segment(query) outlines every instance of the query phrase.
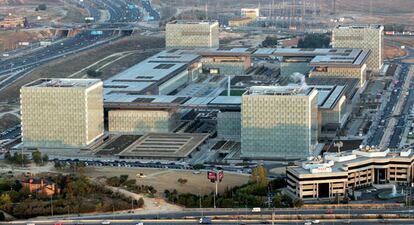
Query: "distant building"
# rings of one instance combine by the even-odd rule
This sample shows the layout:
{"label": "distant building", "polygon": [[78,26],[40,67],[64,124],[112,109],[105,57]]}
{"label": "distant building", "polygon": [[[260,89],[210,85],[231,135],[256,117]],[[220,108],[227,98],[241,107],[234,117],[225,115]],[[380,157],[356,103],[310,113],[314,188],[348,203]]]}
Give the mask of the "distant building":
{"label": "distant building", "polygon": [[202,56],[201,62],[202,64],[203,73],[206,73],[218,75],[230,75],[234,76],[238,75],[242,75],[250,68],[252,63],[251,56],[252,49],[246,48],[234,48],[229,51],[225,49],[219,49],[212,49],[209,51],[204,51],[197,53]]}
{"label": "distant building", "polygon": [[241,11],[241,17],[249,18],[254,19],[258,18],[260,15],[260,9],[258,8],[242,8]]}
{"label": "distant building", "polygon": [[259,86],[251,87],[242,97],[242,107],[241,112],[242,116],[241,137],[241,156],[244,158],[269,159],[285,158],[303,158],[313,154],[317,144],[318,134],[318,110],[317,99],[318,92],[315,88],[303,87],[296,85],[289,86]]}
{"label": "distant building", "polygon": [[103,98],[102,81],[95,79],[40,79],[22,87],[20,91],[21,102],[22,134],[22,140],[24,147],[51,148],[84,148],[103,135],[104,130],[103,113]]}
{"label": "distant building", "polygon": [[215,48],[219,46],[219,23],[216,21],[173,21],[166,24],[166,47],[169,48]]}
{"label": "distant building", "polygon": [[237,18],[229,20],[229,22],[228,22],[230,27],[234,27],[245,26],[251,23],[252,21],[253,23],[253,19],[249,17],[244,17],[242,18]]}
{"label": "distant building", "polygon": [[402,151],[392,152],[390,150],[382,151],[366,147],[351,152],[331,153],[325,153],[324,157],[312,158],[301,162],[301,165],[287,167],[287,191],[293,198],[300,198],[304,200],[333,200],[338,197],[341,198],[350,193],[355,189],[366,187],[375,184],[381,184],[392,183],[411,186],[413,179],[414,165],[413,167],[414,155],[411,149]]}
{"label": "distant building", "polygon": [[29,192],[33,193],[42,194],[48,196],[52,196],[59,193],[60,191],[56,184],[46,179],[41,178],[39,179],[29,178],[29,179],[22,181],[21,182],[21,183],[24,188],[28,188]]}
{"label": "distant building", "polygon": [[340,25],[333,30],[332,38],[332,42],[333,48],[358,48],[363,49],[367,51],[371,51],[371,54],[368,59],[367,64],[367,69],[373,71],[378,72],[382,68],[384,60],[384,27],[381,25],[361,25],[357,26],[349,25]]}
{"label": "distant building", "polygon": [[27,26],[27,19],[24,17],[12,17],[8,16],[0,20],[0,28],[22,28]]}

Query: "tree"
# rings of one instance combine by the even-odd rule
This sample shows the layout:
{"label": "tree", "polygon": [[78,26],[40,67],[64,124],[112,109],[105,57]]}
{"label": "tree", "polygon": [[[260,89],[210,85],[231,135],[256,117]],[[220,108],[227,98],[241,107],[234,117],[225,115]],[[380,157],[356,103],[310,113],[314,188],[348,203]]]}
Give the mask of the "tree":
{"label": "tree", "polygon": [[121,183],[120,182],[120,178],[116,176],[112,177],[111,177],[107,179],[106,183],[111,186],[118,187],[119,187]]}
{"label": "tree", "polygon": [[5,216],[3,212],[0,212],[0,221],[5,221]]}
{"label": "tree", "polygon": [[298,43],[298,48],[328,48],[330,43],[330,38],[328,35],[324,34],[318,34],[314,33],[316,34],[306,34],[304,38],[300,39]]}
{"label": "tree", "polygon": [[42,159],[43,163],[47,163],[49,160],[49,158],[47,154],[43,154]]}
{"label": "tree", "polygon": [[188,180],[184,178],[179,178],[177,181],[182,185],[186,184]]}
{"label": "tree", "polygon": [[145,203],[143,198],[142,197],[138,199],[140,200],[137,201],[137,207],[139,208],[143,208]]}
{"label": "tree", "polygon": [[102,71],[95,70],[89,69],[87,71],[87,75],[90,77],[96,78],[101,76],[102,75]]}
{"label": "tree", "polygon": [[250,177],[250,182],[259,184],[260,185],[267,186],[268,184],[267,171],[265,167],[261,165],[253,169],[252,173]]}
{"label": "tree", "polygon": [[263,42],[262,41],[262,46],[265,47],[274,47],[278,45],[278,37],[274,36],[267,36]]}
{"label": "tree", "polygon": [[47,8],[46,4],[39,4],[37,8],[39,10],[46,10]]}
{"label": "tree", "polygon": [[40,164],[42,163],[42,156],[41,152],[37,150],[37,151],[32,152],[32,158],[35,163],[39,165]]}
{"label": "tree", "polygon": [[296,208],[301,208],[304,204],[304,203],[303,199],[297,199],[293,202],[293,206]]}
{"label": "tree", "polygon": [[128,175],[120,175],[120,180],[119,178],[120,184],[121,184],[125,183],[128,179]]}
{"label": "tree", "polygon": [[11,204],[12,202],[11,198],[8,193],[3,193],[0,197],[0,208],[2,208],[2,209],[7,205]]}

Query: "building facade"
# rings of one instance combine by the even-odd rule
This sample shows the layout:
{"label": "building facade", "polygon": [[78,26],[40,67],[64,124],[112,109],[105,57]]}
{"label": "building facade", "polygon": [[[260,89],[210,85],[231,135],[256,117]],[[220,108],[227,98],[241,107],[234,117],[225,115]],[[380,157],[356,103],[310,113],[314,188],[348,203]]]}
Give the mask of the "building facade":
{"label": "building facade", "polygon": [[102,81],[95,79],[41,79],[22,87],[20,91],[21,107],[22,140],[24,147],[51,148],[82,148],[86,147],[98,138],[103,135],[104,131],[103,112],[103,94]]}
{"label": "building facade", "polygon": [[318,111],[317,98],[318,92],[315,88],[302,87],[298,85],[293,86],[253,87],[242,96],[242,107],[241,112],[242,116],[241,141],[241,150],[243,158],[273,159],[281,158],[303,158],[312,154],[317,144],[318,132]]}
{"label": "building facade", "polygon": [[241,113],[239,112],[228,112],[222,111],[224,112],[219,112],[217,115],[217,135],[219,138],[235,140],[240,140],[241,130]]}
{"label": "building facade", "polygon": [[108,112],[108,118],[109,132],[114,133],[134,134],[138,134],[143,135],[150,132],[161,133],[167,133],[172,132],[173,129],[177,127],[179,120],[179,114],[173,111],[151,110],[112,110]]}
{"label": "building facade", "polygon": [[369,57],[367,61],[367,68],[368,70],[377,72],[381,70],[384,60],[384,54],[383,50],[384,46],[384,27],[381,25],[368,25],[354,26],[340,25],[333,30],[332,38],[332,42],[333,48],[358,48],[371,51],[371,55]]}
{"label": "building facade", "polygon": [[166,47],[169,48],[215,48],[219,47],[219,23],[216,21],[173,21],[166,24]]}
{"label": "building facade", "polygon": [[287,188],[288,192],[292,197],[299,198],[306,200],[329,199],[335,199],[337,196],[342,197],[356,189],[369,186],[373,184],[379,184],[394,183],[404,185],[410,185],[413,181],[413,165],[414,155],[410,150],[398,151],[400,152],[381,151],[366,147],[351,152],[353,153],[325,153],[325,157],[314,158],[304,161],[300,165],[288,167],[287,172]]}
{"label": "building facade", "polygon": [[254,19],[255,19],[259,18],[260,14],[260,9],[258,8],[242,8],[241,11],[241,17],[249,18]]}

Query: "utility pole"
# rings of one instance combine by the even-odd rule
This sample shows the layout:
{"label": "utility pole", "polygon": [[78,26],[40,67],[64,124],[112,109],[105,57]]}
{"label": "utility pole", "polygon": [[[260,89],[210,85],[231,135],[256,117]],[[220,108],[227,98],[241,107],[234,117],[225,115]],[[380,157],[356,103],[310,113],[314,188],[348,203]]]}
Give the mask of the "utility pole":
{"label": "utility pole", "polygon": [[53,210],[54,212],[53,207],[53,195],[51,195],[51,203],[50,201],[51,205],[51,216],[53,216]]}

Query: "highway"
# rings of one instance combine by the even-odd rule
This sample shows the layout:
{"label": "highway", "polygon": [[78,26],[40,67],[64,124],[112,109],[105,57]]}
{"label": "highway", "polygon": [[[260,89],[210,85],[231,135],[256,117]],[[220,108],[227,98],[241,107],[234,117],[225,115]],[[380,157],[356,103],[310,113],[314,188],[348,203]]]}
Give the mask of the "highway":
{"label": "highway", "polygon": [[146,10],[150,18],[150,20],[156,20],[154,21],[160,20],[160,14],[152,7],[151,2],[150,0],[141,0],[141,2],[144,8],[144,10]]}
{"label": "highway", "polygon": [[[9,77],[1,82],[0,83],[0,90],[7,86],[21,77],[27,74],[27,72],[49,61],[62,57],[98,46],[120,37],[121,36],[113,36],[113,31],[103,29],[105,28],[111,25],[97,25],[94,29],[102,29],[102,34],[94,34],[90,31],[84,31],[72,38],[68,38],[54,43],[52,45],[28,52],[27,54],[21,54],[15,57],[3,58],[0,62],[0,75],[6,75]],[[107,0],[94,0],[95,5],[84,3],[82,4],[88,11],[91,17],[94,17],[97,21],[100,17],[100,12],[97,7],[104,7],[110,12],[110,18],[108,22],[114,23],[117,22],[134,22],[139,20],[140,16],[138,9],[130,3],[130,0],[113,1]],[[92,24],[88,26],[93,26]]]}
{"label": "highway", "polygon": [[[4,223],[5,224],[20,224],[24,225],[29,224],[43,225],[58,224],[78,224],[99,225],[103,224],[124,225],[136,225],[140,223],[140,222],[144,225],[150,224],[153,225],[170,225],[175,224],[179,225],[183,224],[194,225],[200,223],[196,220],[188,220],[190,221],[182,220],[175,221],[173,220],[152,221],[144,220],[125,220],[127,221],[117,220],[105,221],[106,223],[102,223],[103,221],[61,221],[57,220],[57,221],[26,222]],[[356,224],[360,225],[385,224],[413,224],[413,220],[354,220],[350,223],[344,221],[348,220],[327,220],[325,221],[320,221],[319,225],[320,224],[332,225],[341,224]],[[247,220],[232,220],[228,221],[224,220],[212,220],[211,224],[230,225],[238,225],[247,224],[251,225],[266,224],[272,224],[272,221],[262,220],[255,220],[251,221]],[[274,221],[274,225],[304,224],[304,221]]]}

